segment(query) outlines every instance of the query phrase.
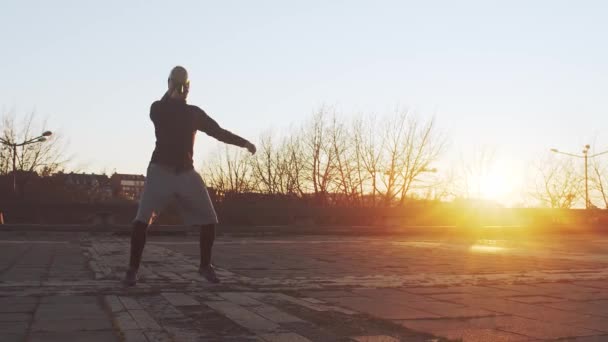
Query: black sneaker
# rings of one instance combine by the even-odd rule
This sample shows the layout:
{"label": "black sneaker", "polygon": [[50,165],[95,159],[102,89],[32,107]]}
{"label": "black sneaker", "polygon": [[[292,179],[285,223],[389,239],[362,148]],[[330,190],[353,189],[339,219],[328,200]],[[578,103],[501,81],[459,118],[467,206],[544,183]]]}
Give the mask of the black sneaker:
{"label": "black sneaker", "polygon": [[205,278],[208,282],[216,284],[221,282],[220,281],[216,274],[214,267],[211,265],[208,266],[199,268],[199,274]]}
{"label": "black sneaker", "polygon": [[137,282],[138,278],[136,269],[135,271],[128,269],[123,280],[123,284],[127,286],[135,286]]}

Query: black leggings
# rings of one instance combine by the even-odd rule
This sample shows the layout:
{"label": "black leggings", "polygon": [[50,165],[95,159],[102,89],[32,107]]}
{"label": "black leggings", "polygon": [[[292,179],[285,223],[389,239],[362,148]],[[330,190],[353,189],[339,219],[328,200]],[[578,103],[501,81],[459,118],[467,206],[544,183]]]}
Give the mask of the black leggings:
{"label": "black leggings", "polygon": [[210,224],[208,225],[202,225],[201,227],[199,240],[200,260],[200,267],[204,268],[211,265],[212,248],[215,240],[216,234],[215,224]]}
{"label": "black leggings", "polygon": [[[147,236],[147,231],[148,225],[140,221],[134,221],[131,237],[131,245],[130,260],[129,264],[130,270],[134,271],[138,270],[141,260]],[[216,235],[215,224],[209,224],[207,225],[202,225],[200,229],[199,245],[200,259],[200,267],[204,268],[211,264],[212,249]]]}

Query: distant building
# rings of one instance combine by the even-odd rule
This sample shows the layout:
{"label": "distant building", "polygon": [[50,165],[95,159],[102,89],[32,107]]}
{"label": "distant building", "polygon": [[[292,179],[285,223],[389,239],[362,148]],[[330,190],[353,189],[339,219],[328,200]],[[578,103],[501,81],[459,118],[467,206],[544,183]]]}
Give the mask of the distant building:
{"label": "distant building", "polygon": [[122,198],[132,200],[138,200],[140,197],[144,187],[145,180],[145,176],[141,175],[125,174],[121,174],[115,173],[110,177],[110,181],[112,189],[112,193],[114,197]]}
{"label": "distant building", "polygon": [[105,185],[109,185],[109,177],[105,175],[89,174],[84,173],[80,174],[71,172],[73,173],[64,174],[64,182],[69,185],[75,185],[82,186],[90,188],[97,188]]}
{"label": "distant building", "polygon": [[108,198],[108,199],[112,197],[112,189],[110,179],[107,175],[95,175],[97,179],[101,193],[103,194],[104,198]]}
{"label": "distant building", "polygon": [[55,175],[56,178],[60,178],[62,182],[66,187],[78,190],[87,196],[88,200],[92,202],[103,201],[109,200],[112,196],[112,188],[110,182],[110,178],[106,175],[79,173],[75,173],[59,173]]}

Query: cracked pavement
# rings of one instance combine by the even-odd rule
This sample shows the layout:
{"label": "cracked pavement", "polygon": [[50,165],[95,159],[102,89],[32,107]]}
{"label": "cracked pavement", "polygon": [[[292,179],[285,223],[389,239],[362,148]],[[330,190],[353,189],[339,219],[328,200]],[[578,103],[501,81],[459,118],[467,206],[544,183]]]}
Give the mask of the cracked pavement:
{"label": "cracked pavement", "polygon": [[558,235],[506,240],[484,240],[447,237],[398,235],[362,237],[353,235],[220,236],[216,244],[214,258],[222,284],[208,284],[197,275],[198,245],[196,236],[150,236],[144,254],[140,281],[136,287],[126,288],[120,283],[129,252],[128,236],[108,233],[0,231],[0,341],[392,341],[520,341],[543,340],[608,341],[608,239],[600,235]]}

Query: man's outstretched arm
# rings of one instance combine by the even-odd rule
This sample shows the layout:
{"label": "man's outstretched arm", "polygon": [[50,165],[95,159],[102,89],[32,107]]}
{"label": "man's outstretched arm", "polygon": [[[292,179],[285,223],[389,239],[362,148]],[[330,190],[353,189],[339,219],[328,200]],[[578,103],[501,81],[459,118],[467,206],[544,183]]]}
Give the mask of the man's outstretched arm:
{"label": "man's outstretched arm", "polygon": [[229,144],[234,145],[248,149],[250,153],[255,154],[256,150],[255,146],[247,140],[219,126],[219,124],[205,113],[201,108],[197,108],[196,118],[197,122],[197,129],[222,142]]}

